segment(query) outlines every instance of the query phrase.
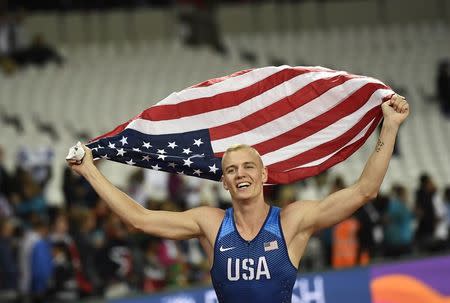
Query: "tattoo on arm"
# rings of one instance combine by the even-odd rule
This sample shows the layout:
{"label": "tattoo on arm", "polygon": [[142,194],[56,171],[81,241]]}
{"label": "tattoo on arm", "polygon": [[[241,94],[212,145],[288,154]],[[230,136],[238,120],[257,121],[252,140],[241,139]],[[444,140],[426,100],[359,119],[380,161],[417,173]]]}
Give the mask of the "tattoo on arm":
{"label": "tattoo on arm", "polygon": [[379,152],[384,144],[383,140],[382,142],[381,139],[378,139],[378,141],[376,145],[376,152]]}

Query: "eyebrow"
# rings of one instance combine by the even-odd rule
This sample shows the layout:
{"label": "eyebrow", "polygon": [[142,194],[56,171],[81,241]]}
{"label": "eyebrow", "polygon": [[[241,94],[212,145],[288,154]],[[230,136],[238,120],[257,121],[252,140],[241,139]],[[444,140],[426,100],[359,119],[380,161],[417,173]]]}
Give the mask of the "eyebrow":
{"label": "eyebrow", "polygon": [[[252,164],[256,166],[256,163],[252,161],[247,161],[243,163],[243,165],[250,164]],[[233,164],[228,166],[224,169],[224,171],[228,170],[228,169],[233,167],[237,167],[237,165]]]}

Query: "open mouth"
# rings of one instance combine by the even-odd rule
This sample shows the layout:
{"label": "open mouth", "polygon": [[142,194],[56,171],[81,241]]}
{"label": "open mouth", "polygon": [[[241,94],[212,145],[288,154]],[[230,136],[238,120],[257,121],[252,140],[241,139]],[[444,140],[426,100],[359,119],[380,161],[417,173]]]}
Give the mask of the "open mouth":
{"label": "open mouth", "polygon": [[250,183],[248,182],[240,182],[242,183],[238,183],[237,186],[238,189],[244,189],[250,186]]}

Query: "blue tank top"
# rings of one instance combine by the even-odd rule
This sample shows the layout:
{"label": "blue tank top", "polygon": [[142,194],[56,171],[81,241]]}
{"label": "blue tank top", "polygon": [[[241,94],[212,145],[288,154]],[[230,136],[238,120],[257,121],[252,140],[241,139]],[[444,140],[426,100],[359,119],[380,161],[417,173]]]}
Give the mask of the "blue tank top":
{"label": "blue tank top", "polygon": [[268,215],[258,235],[251,241],[244,240],[238,232],[234,221],[233,208],[227,209],[216,239],[214,250],[214,259],[211,274],[213,285],[220,303],[233,303],[237,302],[254,303],[290,303],[293,289],[297,274],[297,269],[290,261],[280,222],[280,207],[271,207]]}

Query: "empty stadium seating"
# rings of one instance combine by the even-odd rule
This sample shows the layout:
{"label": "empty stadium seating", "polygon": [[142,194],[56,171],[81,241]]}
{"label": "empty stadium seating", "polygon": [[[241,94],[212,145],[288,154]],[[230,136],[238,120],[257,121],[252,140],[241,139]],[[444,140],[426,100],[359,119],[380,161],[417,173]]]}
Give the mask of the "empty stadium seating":
{"label": "empty stadium seating", "polygon": [[[9,125],[2,125],[0,144],[6,149],[8,166],[13,166],[16,149],[22,146],[34,146],[52,144],[56,151],[54,174],[48,193],[49,200],[58,203],[61,199],[62,168],[68,148],[76,142],[75,131],[88,131],[91,136],[99,135],[125,121],[173,92],[207,79],[228,74],[245,68],[254,67],[240,57],[242,50],[255,51],[258,66],[268,65],[274,56],[289,65],[307,64],[323,66],[376,77],[396,88],[402,88],[411,104],[411,116],[402,128],[399,140],[401,156],[394,159],[383,186],[384,191],[394,182],[402,182],[410,188],[415,188],[418,175],[423,171],[429,172],[440,186],[450,183],[450,122],[440,115],[437,103],[427,97],[433,95],[437,61],[441,58],[450,55],[450,28],[445,23],[433,23],[347,27],[327,29],[314,29],[298,32],[255,34],[235,34],[224,37],[230,55],[223,57],[206,48],[190,49],[173,40],[115,44],[110,42],[72,47],[61,45],[60,49],[67,60],[66,64],[61,67],[51,64],[42,69],[30,67],[10,77],[0,74],[0,99],[6,113],[19,115],[24,120],[25,133],[19,136]],[[368,156],[373,149],[376,136],[372,136],[360,150],[346,161],[333,168],[333,173],[343,174],[348,183],[354,181],[361,171]],[[35,116],[56,126],[62,138],[53,143],[47,135],[38,131],[33,121]],[[134,169],[119,164],[109,163],[104,167],[115,184],[123,184],[126,170]]]}

